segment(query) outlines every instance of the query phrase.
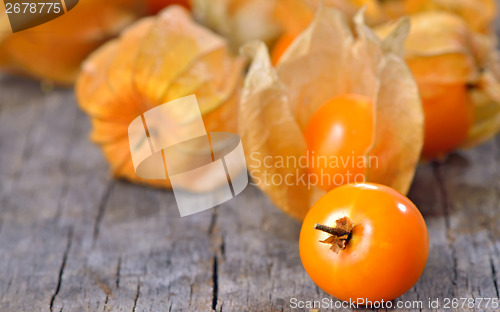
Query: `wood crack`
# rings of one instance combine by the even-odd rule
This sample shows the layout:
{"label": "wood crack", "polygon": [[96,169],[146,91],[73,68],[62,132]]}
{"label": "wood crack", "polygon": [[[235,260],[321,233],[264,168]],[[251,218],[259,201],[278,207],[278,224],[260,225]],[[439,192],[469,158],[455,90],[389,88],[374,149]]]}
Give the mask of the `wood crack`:
{"label": "wood crack", "polygon": [[223,236],[221,237],[220,252],[222,258],[225,258],[225,240]]}
{"label": "wood crack", "polygon": [[119,257],[117,265],[116,274],[116,280],[115,282],[116,288],[120,288],[120,278],[121,262],[121,257]]}
{"label": "wood crack", "polygon": [[219,279],[219,258],[225,256],[225,243],[223,238],[218,231],[217,222],[218,224],[218,211],[219,207],[214,207],[213,210],[209,226],[208,231],[213,248],[214,252],[213,256],[212,275],[212,310],[216,311],[218,303]]}
{"label": "wood crack", "polygon": [[103,195],[99,204],[98,211],[94,224],[93,237],[93,244],[94,246],[98,238],[103,217],[104,217],[106,207],[112,190],[115,183],[113,180],[110,180]]}
{"label": "wood crack", "polygon": [[[415,285],[412,288],[412,289],[415,293],[416,294],[416,298],[417,302],[422,302],[418,291]],[[419,312],[422,312],[422,307],[419,307]]]}
{"label": "wood crack", "polygon": [[62,280],[69,252],[71,247],[73,235],[73,228],[69,228],[68,235],[66,247],[64,251],[62,260],[58,276],[58,280],[56,288],[51,298],[49,307],[51,312],[53,312],[54,304],[56,298],[61,288]]}
{"label": "wood crack", "polygon": [[453,276],[452,283],[457,286],[458,274],[457,253],[453,244],[453,237],[451,234],[451,228],[450,215],[449,211],[450,209],[450,205],[448,197],[448,193],[445,186],[442,171],[442,167],[438,162],[434,161],[432,164],[433,172],[438,185],[438,189],[441,196],[443,214],[445,219],[446,235],[449,249],[450,248],[452,259]]}
{"label": "wood crack", "polygon": [[490,255],[490,263],[492,275],[494,287],[495,287],[496,295],[497,298],[500,298],[500,293],[497,279],[496,270],[494,265],[493,260]]}
{"label": "wood crack", "polygon": [[104,312],[107,310],[108,300],[109,302],[109,297],[110,296],[106,295],[103,308],[103,312]]}
{"label": "wood crack", "polygon": [[2,292],[1,296],[0,294],[0,302],[2,302],[4,298],[5,294],[6,293],[8,292],[12,284],[13,279],[11,278],[13,277],[11,277],[8,282],[7,285],[5,292]]}
{"label": "wood crack", "polygon": [[138,281],[136,293],[134,300],[133,309],[132,307],[132,312],[135,312],[136,310],[137,304],[140,294],[140,281]]}
{"label": "wood crack", "polygon": [[218,207],[214,207],[212,210],[211,220],[209,226],[208,230],[208,234],[211,236],[214,234],[216,225],[217,219]]}
{"label": "wood crack", "polygon": [[75,114],[69,138],[70,143],[66,150],[64,157],[61,161],[59,165],[61,172],[64,176],[62,183],[61,190],[58,200],[57,207],[54,219],[57,223],[62,213],[63,207],[62,203],[62,199],[66,196],[69,190],[69,183],[67,183],[68,178],[69,166],[67,160],[70,158],[71,152],[74,149],[71,148],[77,140],[76,141],[77,133],[77,120],[78,114]]}
{"label": "wood crack", "polygon": [[192,302],[193,288],[193,284],[190,284],[189,295],[189,306],[191,306]]}
{"label": "wood crack", "polygon": [[213,289],[212,306],[212,310],[216,311],[217,304],[218,300],[218,263],[217,256],[214,256],[213,259],[213,268],[212,273]]}

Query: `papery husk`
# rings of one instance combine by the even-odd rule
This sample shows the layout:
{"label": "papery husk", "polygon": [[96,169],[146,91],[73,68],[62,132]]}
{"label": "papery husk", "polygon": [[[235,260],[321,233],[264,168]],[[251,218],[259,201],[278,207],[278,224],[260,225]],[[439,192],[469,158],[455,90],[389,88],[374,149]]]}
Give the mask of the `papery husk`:
{"label": "papery husk", "polygon": [[237,104],[243,79],[244,59],[231,54],[224,39],[195,23],[184,8],[172,6],[161,12],[155,17],[141,19],[123,32],[120,37],[107,43],[91,55],[84,63],[76,85],[76,89],[80,107],[91,117],[92,125],[91,139],[101,147],[115,177],[124,178],[131,181],[161,187],[170,187],[169,180],[146,180],[137,176],[132,163],[128,138],[128,128],[133,119],[152,108],[170,101],[192,94],[196,95],[207,132],[212,131],[236,132]]}
{"label": "papery husk", "polygon": [[[416,79],[421,87],[421,92],[425,93],[437,88],[446,88],[450,85],[462,85],[467,88],[468,99],[473,111],[473,123],[465,140],[459,147],[471,147],[481,143],[495,136],[500,130],[500,65],[498,53],[496,49],[496,37],[492,34],[482,34],[473,31],[464,20],[456,15],[445,12],[426,12],[411,16],[411,30],[405,44],[405,58]],[[394,23],[388,23],[375,28],[375,32],[383,39],[394,27]]]}
{"label": "papery husk", "polygon": [[497,15],[497,1],[493,0],[427,0],[428,4],[428,10],[435,11],[446,11],[457,15],[464,19],[464,20],[472,31],[483,33],[490,33],[492,25]]}
{"label": "papery husk", "polygon": [[271,199],[276,205],[295,218],[303,219],[313,201],[313,191],[301,185],[274,184],[260,181],[268,171],[281,177],[307,175],[307,168],[297,168],[293,166],[279,167],[273,161],[270,168],[264,168],[263,163],[265,157],[272,156],[293,157],[297,159],[305,156],[307,147],[300,128],[290,108],[290,104],[285,85],[280,81],[273,67],[265,44],[261,42],[255,42],[244,47],[244,52],[254,60],[245,80],[244,90],[240,104],[239,131],[244,148],[248,169],[254,181]]}
{"label": "papery husk", "polygon": [[310,26],[300,34],[284,54],[276,68],[272,68],[267,50],[263,44],[254,43],[245,49],[253,59],[252,66],[246,78],[243,95],[240,104],[240,133],[247,158],[247,166],[254,181],[271,199],[282,210],[299,219],[303,218],[316,199],[325,192],[315,186],[301,185],[279,185],[262,183],[265,174],[285,177],[288,173],[295,178],[307,172],[308,168],[296,167],[279,168],[264,165],[265,157],[277,160],[281,157],[304,157],[307,149],[302,133],[313,113],[325,102],[338,95],[352,93],[369,97],[375,104],[375,124],[373,144],[367,150],[365,158],[378,154],[380,163],[378,168],[369,168],[366,173],[367,181],[385,184],[405,194],[409,189],[419,157],[423,142],[423,114],[417,87],[409,70],[401,57],[403,41],[408,30],[408,21],[403,19],[390,37],[382,43],[365,24],[361,13],[355,17],[355,34],[351,29],[341,13],[335,9],[324,7],[319,10]]}
{"label": "papery husk", "polygon": [[488,33],[496,16],[497,8],[497,4],[495,0],[411,0],[391,1],[369,0],[278,0],[275,14],[277,19],[284,28],[284,32],[290,35],[297,34],[304,29],[311,22],[315,12],[322,4],[328,7],[332,7],[341,11],[350,18],[353,17],[360,8],[364,7],[366,24],[370,26],[376,26],[398,18],[423,12],[437,12],[442,11],[452,13],[463,18],[473,31],[483,33]]}
{"label": "papery husk", "polygon": [[468,133],[468,137],[461,145],[462,148],[469,148],[487,141],[496,136],[500,131],[500,55],[496,49],[497,43],[496,38],[493,34],[489,36],[476,34],[474,40],[474,47],[479,74],[477,80],[468,83],[467,86],[469,100],[472,104],[474,109],[474,122]]}
{"label": "papery husk", "polygon": [[228,39],[233,50],[237,52],[241,45],[252,40],[260,40],[270,44],[281,34],[281,27],[274,17],[275,4],[277,0],[191,0],[191,5],[193,13],[197,20],[203,24],[224,36]]}
{"label": "papery husk", "polygon": [[12,33],[9,24],[2,21],[0,25],[0,33],[9,33],[4,37],[0,36],[0,69],[63,85],[72,85],[76,79],[82,61],[95,49],[111,38],[116,37],[121,30],[145,13],[145,4],[139,1],[131,0],[104,1],[99,0],[86,0],[80,2],[72,9],[65,14],[44,24],[20,32]]}
{"label": "papery husk", "polygon": [[416,14],[424,12],[446,12],[451,13],[460,17],[467,23],[470,28],[476,32],[480,32],[487,33],[490,29],[492,23],[496,17],[497,5],[496,0],[414,0],[392,1],[364,0],[349,0],[349,2],[356,2],[360,5],[367,5],[373,8],[370,15],[370,24],[373,26],[403,16]]}

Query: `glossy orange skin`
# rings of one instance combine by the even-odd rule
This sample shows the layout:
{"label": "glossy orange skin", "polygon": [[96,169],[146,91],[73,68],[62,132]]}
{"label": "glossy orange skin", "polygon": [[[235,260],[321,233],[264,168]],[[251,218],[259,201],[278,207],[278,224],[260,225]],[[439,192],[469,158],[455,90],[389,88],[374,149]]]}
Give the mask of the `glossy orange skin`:
{"label": "glossy orange skin", "polygon": [[[419,279],[424,269],[427,260],[429,248],[426,224],[416,206],[406,197],[389,187],[376,184],[350,184],[334,189],[318,200],[306,216],[301,229],[299,245],[301,259],[304,267],[311,278],[322,290],[339,299],[346,301],[361,298],[376,302],[392,300],[409,290]],[[351,238],[344,249],[337,254],[329,249],[329,244],[319,243],[330,235],[313,228],[318,223],[335,227],[335,221],[345,216],[349,217],[355,225]]]}
{"label": "glossy orange skin", "polygon": [[[358,182],[363,182],[366,175],[366,165],[360,167],[358,162],[372,144],[374,135],[374,105],[372,99],[358,95],[348,94],[336,97],[327,102],[314,113],[305,130],[305,139],[308,147],[309,173],[315,175],[318,179],[318,186],[328,191],[342,184]],[[338,160],[339,166],[332,165],[332,162],[325,163],[325,159],[333,158]],[[325,175],[330,178],[326,179],[320,178]],[[354,164],[351,160],[355,159]]]}
{"label": "glossy orange skin", "polygon": [[162,10],[164,8],[170,5],[174,5],[174,4],[183,6],[184,7],[189,9],[190,7],[190,0],[147,0],[148,10],[149,14],[155,14]]}
{"label": "glossy orange skin", "polygon": [[276,66],[279,61],[284,53],[294,40],[297,36],[290,34],[283,34],[278,40],[275,44],[272,50],[271,54],[271,58],[272,64]]}
{"label": "glossy orange skin", "polygon": [[423,82],[418,82],[423,105],[425,120],[424,144],[422,153],[423,159],[431,159],[443,156],[457,148],[466,139],[473,122],[473,109],[468,100],[466,86],[462,84],[430,84]]}

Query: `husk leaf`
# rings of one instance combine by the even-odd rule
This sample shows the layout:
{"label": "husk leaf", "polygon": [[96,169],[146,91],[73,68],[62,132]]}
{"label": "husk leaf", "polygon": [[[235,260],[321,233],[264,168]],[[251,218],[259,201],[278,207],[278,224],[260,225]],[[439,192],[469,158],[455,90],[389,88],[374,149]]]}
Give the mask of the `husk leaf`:
{"label": "husk leaf", "polygon": [[242,86],[244,62],[243,58],[233,56],[228,50],[227,44],[221,37],[194,23],[185,9],[173,5],[155,16],[142,19],[123,32],[120,38],[109,42],[91,55],[85,62],[77,83],[76,89],[80,107],[91,117],[92,125],[91,139],[101,147],[114,175],[132,181],[162,187],[170,187],[169,180],[145,180],[136,175],[131,158],[128,137],[128,126],[136,117],[154,107],[175,99],[192,94],[196,95],[207,131],[236,131],[237,104]]}
{"label": "husk leaf", "polygon": [[[254,42],[244,47],[243,52],[254,59],[245,80],[244,91],[240,102],[239,121],[239,131],[244,147],[247,163],[247,167],[254,181],[271,199],[276,205],[294,217],[302,219],[310,206],[313,193],[309,188],[293,183],[272,183],[266,176],[278,176],[282,178],[289,176],[307,176],[307,169],[293,166],[276,166],[275,162],[280,157],[298,159],[305,156],[306,150],[306,144],[301,131],[290,109],[285,87],[279,80],[275,70],[272,66],[265,44],[261,42]],[[264,165],[266,157],[271,157],[272,162],[266,162],[270,165]]]}
{"label": "husk leaf", "polygon": [[[264,157],[299,157],[306,154],[307,149],[302,133],[312,115],[326,101],[338,95],[352,93],[369,97],[375,102],[375,124],[373,145],[367,148],[365,159],[376,155],[379,159],[379,168],[368,168],[366,175],[368,181],[382,183],[393,187],[403,193],[408,191],[420,153],[423,141],[423,115],[417,87],[408,68],[400,56],[405,35],[408,30],[408,20],[402,20],[393,34],[384,43],[364,24],[361,11],[355,18],[356,30],[352,32],[342,14],[334,8],[321,7],[310,26],[302,32],[283,55],[276,69],[270,65],[266,48],[261,44],[253,56],[252,67],[245,80],[244,95],[240,104],[240,131],[248,161],[252,154],[259,155],[259,159],[250,159],[248,167],[253,177],[257,171],[262,178],[262,172],[283,177],[288,173],[297,179],[307,168],[277,168],[262,165]],[[321,192],[317,187],[308,185],[264,185],[261,179],[255,179],[258,186],[284,211],[301,219]]]}

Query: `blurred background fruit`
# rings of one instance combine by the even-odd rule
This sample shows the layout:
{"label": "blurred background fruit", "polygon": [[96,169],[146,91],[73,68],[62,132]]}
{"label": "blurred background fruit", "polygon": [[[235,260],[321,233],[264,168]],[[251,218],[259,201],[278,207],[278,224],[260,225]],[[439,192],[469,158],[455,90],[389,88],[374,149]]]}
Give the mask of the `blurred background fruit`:
{"label": "blurred background fruit", "polygon": [[80,2],[69,12],[47,23],[16,33],[12,33],[7,21],[8,17],[4,12],[0,13],[0,38],[0,70],[32,77],[36,79],[52,82],[63,85],[72,85],[79,71],[81,62],[95,49],[111,38],[115,37],[128,25],[141,16],[145,15],[145,2],[135,0],[116,0],[110,1],[86,0]]}
{"label": "blurred background fruit", "polygon": [[276,4],[278,0],[191,0],[191,4],[194,16],[200,22],[228,39],[233,50],[237,52],[241,45],[252,40],[260,40],[269,44],[273,43],[282,31],[282,27],[274,15]]}
{"label": "blurred background fruit", "polygon": [[186,8],[190,8],[190,0],[146,0],[148,11],[151,14],[155,14],[157,13],[166,7],[170,5],[180,5],[185,7]]}
{"label": "blurred background fruit", "polygon": [[[447,12],[424,12],[410,16],[411,27],[409,35],[405,43],[405,58],[418,84],[423,103],[426,121],[423,157],[429,159],[443,156],[457,148],[477,145],[495,136],[500,129],[500,77],[496,38],[493,34],[485,34],[473,31],[461,16]],[[374,28],[381,37],[385,37],[395,26],[390,22]]]}
{"label": "blurred background fruit", "polygon": [[154,107],[188,95],[196,94],[207,132],[222,131],[236,132],[237,105],[243,78],[244,60],[230,53],[226,40],[193,21],[187,10],[177,6],[172,6],[153,17],[147,17],[138,21],[123,32],[120,38],[110,41],[93,53],[84,63],[76,87],[80,107],[91,117],[92,125],[91,139],[101,147],[114,175],[129,180],[161,187],[170,187],[170,182],[162,180],[145,180],[136,175],[132,162],[128,138],[128,125],[138,116]]}

